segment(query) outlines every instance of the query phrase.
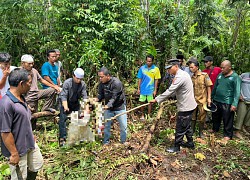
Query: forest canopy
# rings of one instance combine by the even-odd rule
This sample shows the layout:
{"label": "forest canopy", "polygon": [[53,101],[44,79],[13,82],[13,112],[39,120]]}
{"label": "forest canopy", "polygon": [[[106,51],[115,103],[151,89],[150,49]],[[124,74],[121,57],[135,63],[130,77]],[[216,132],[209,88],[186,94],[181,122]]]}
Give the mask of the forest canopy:
{"label": "forest canopy", "polygon": [[22,54],[32,54],[35,58],[35,65],[39,70],[42,63],[46,61],[46,50],[57,48],[61,50],[62,58],[65,67],[71,72],[76,66],[83,67],[90,81],[96,74],[97,69],[103,66],[107,66],[120,77],[127,78],[135,77],[139,66],[145,60],[145,55],[149,53],[155,55],[157,64],[163,72],[166,59],[175,57],[177,53],[182,53],[187,60],[190,56],[195,56],[201,61],[206,55],[210,55],[214,57],[214,64],[219,65],[222,60],[229,59],[233,64],[234,68],[239,74],[249,70],[250,62],[250,8],[249,1],[243,0],[141,0],[11,0],[5,1],[1,0],[0,13],[1,23],[0,36],[0,51],[5,52],[9,52],[13,57],[13,64],[18,65]]}

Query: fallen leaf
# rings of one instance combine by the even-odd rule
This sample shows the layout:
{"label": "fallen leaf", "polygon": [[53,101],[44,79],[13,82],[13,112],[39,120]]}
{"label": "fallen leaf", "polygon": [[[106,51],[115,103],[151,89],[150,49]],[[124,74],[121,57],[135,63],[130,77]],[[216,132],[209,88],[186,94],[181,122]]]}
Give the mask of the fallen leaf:
{"label": "fallen leaf", "polygon": [[175,135],[172,134],[168,137],[172,140],[174,140],[175,139]]}
{"label": "fallen leaf", "polygon": [[171,166],[177,169],[181,168],[180,167],[180,164],[178,160],[176,159],[175,161],[171,163]]}
{"label": "fallen leaf", "polygon": [[159,180],[167,180],[169,179],[163,176],[159,176],[161,177],[157,177],[154,179]]}
{"label": "fallen leaf", "polygon": [[195,153],[197,154],[193,154],[195,155],[195,159],[197,159],[201,161],[204,161],[202,160],[206,159],[205,155],[204,155],[201,153]]}
{"label": "fallen leaf", "polygon": [[221,140],[217,140],[216,142],[221,146],[226,146],[228,142],[229,141],[227,141],[223,139]]}
{"label": "fallen leaf", "polygon": [[231,177],[229,173],[226,171],[225,172],[224,170],[223,175],[228,178]]}
{"label": "fallen leaf", "polygon": [[199,142],[199,143],[204,145],[208,143],[204,140],[200,138],[197,138],[196,141]]}
{"label": "fallen leaf", "polygon": [[150,157],[156,161],[162,162],[162,158],[160,157],[154,156]]}
{"label": "fallen leaf", "polygon": [[157,166],[158,163],[156,163],[158,162],[153,159],[151,158],[149,159],[152,164],[156,166]]}

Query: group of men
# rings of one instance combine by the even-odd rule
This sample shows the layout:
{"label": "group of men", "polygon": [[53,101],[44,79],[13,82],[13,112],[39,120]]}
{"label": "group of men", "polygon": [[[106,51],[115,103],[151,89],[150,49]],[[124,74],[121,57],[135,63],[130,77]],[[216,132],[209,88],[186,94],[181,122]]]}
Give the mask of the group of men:
{"label": "group of men", "polygon": [[[2,154],[8,158],[10,166],[12,179],[18,179],[16,171],[21,171],[23,179],[35,179],[38,171],[43,166],[43,159],[39,147],[37,146],[35,138],[32,131],[31,120],[31,112],[37,112],[38,108],[38,99],[46,99],[42,110],[47,110],[53,107],[56,92],[60,92],[60,87],[58,86],[58,82],[54,83],[50,81],[51,75],[46,73],[47,69],[42,70],[42,77],[34,67],[34,60],[33,56],[26,54],[21,57],[21,66],[18,68],[10,65],[12,60],[11,56],[7,53],[0,53],[0,62],[1,66],[0,71],[0,92],[1,90],[0,110],[1,120],[0,124],[1,140],[2,138],[1,144]],[[55,50],[53,50],[48,53],[48,63],[52,65],[54,61],[58,61],[58,57]],[[37,81],[48,87],[41,90],[38,87]],[[52,53],[54,57],[52,62],[51,58]]]}
{"label": "group of men", "polygon": [[[155,98],[157,87],[158,79],[160,79],[157,69],[152,63],[153,59],[147,56],[146,61],[146,65],[143,65],[140,69],[137,76],[139,78],[138,93],[140,93],[140,97],[139,101],[144,102],[147,98],[148,102],[154,103],[156,102],[160,103],[168,98],[176,96],[177,102],[177,107],[178,111],[176,125],[175,142],[174,146],[166,150],[169,152],[178,152],[181,146],[190,148],[194,148],[194,144],[192,136],[196,129],[196,123],[198,123],[199,137],[204,138],[203,131],[206,120],[209,115],[206,111],[212,111],[212,118],[213,128],[208,132],[215,133],[220,130],[221,120],[223,120],[223,133],[224,137],[222,141],[226,142],[233,138],[233,132],[235,127],[235,136],[241,138],[242,138],[240,131],[246,126],[250,126],[250,110],[249,106],[250,90],[250,73],[244,73],[239,77],[236,72],[233,71],[231,63],[228,59],[222,62],[220,67],[213,67],[213,57],[207,55],[203,60],[204,64],[206,68],[201,72],[198,60],[193,57],[189,59],[186,66],[183,65],[183,55],[177,55],[177,59],[170,59],[165,67],[167,71],[168,87],[164,93],[156,97]],[[234,128],[234,115],[237,110],[237,115]],[[188,142],[182,141],[185,134]],[[148,110],[152,110],[150,106]]]}
{"label": "group of men", "polygon": [[[34,64],[34,58],[30,55],[23,55],[21,58],[21,68],[10,67],[11,57],[8,53],[0,53],[1,70],[0,71],[0,87],[2,96],[0,102],[0,129],[2,141],[2,152],[9,160],[11,171],[11,176],[15,179],[17,178],[16,169],[20,167],[23,177],[29,179],[35,179],[37,172],[42,167],[43,163],[42,155],[32,132],[31,119],[31,112],[37,112],[38,104],[38,99],[45,99],[45,103],[42,110],[49,110],[55,103],[56,93],[58,95],[60,113],[59,128],[59,142],[60,146],[64,146],[67,139],[66,125],[67,115],[72,112],[80,109],[80,99],[84,100],[88,98],[84,79],[84,70],[80,68],[76,68],[72,73],[72,77],[62,82],[60,78],[60,71],[61,65],[57,64],[60,51],[56,50],[50,50],[47,54],[48,61],[43,64],[40,75],[37,70],[33,68]],[[242,81],[232,69],[230,61],[226,60],[221,63],[221,68],[212,66],[214,59],[210,56],[205,57],[204,61],[206,68],[202,73],[199,69],[199,63],[196,58],[190,58],[186,68],[182,63],[183,59],[170,59],[166,65],[165,68],[172,79],[168,89],[162,94],[156,97],[157,93],[158,82],[161,78],[159,68],[154,65],[154,58],[151,54],[146,57],[146,64],[141,67],[138,72],[138,92],[140,95],[140,102],[160,103],[172,96],[176,96],[178,113],[176,124],[175,145],[166,151],[171,152],[178,152],[181,146],[190,148],[194,148],[193,135],[195,128],[196,122],[198,122],[199,132],[199,136],[203,137],[203,130],[206,117],[205,106],[209,107],[214,103],[217,107],[217,111],[212,113],[213,127],[212,132],[218,132],[223,118],[224,126],[224,140],[232,139],[233,135],[233,123],[234,113],[237,109],[238,101],[241,100],[239,104],[242,108],[238,108],[237,124],[235,128],[241,130],[243,125],[249,125],[249,108],[250,100],[249,91],[250,73],[246,73],[241,76]],[[117,118],[120,128],[120,143],[126,144],[127,134],[126,99],[123,85],[118,78],[111,76],[110,71],[106,67],[102,67],[98,72],[100,82],[98,90],[98,96],[94,99],[100,102],[104,100],[105,104],[104,120],[109,119],[118,114],[125,113]],[[105,123],[103,145],[109,145],[111,136],[110,129],[113,121],[109,120]],[[37,84],[38,80],[43,86],[43,90],[39,89]],[[148,106],[148,113],[151,114],[152,106]],[[185,134],[187,138],[187,142],[182,141]],[[142,107],[142,112],[141,119],[145,119]],[[241,88],[241,98],[240,95],[240,86]]]}
{"label": "group of men", "polygon": [[[80,68],[76,68],[73,72],[72,77],[66,80],[62,84],[60,77],[57,64],[59,51],[55,50],[50,50],[47,54],[48,61],[44,63],[41,69],[42,75],[39,74],[37,70],[33,68],[34,64],[34,60],[33,56],[26,54],[21,57],[21,67],[18,68],[10,66],[11,60],[11,56],[7,53],[0,53],[0,61],[1,65],[0,74],[0,87],[2,95],[0,101],[0,123],[1,143],[2,154],[9,159],[11,174],[11,179],[18,179],[18,171],[20,171],[23,179],[35,179],[38,171],[42,168],[43,163],[43,159],[35,138],[32,131],[31,116],[31,112],[37,112],[38,108],[38,99],[46,99],[42,110],[48,110],[52,108],[55,102],[56,94],[59,94],[58,100],[59,100],[60,117],[59,124],[59,145],[64,147],[67,134],[66,129],[66,122],[68,114],[72,112],[80,110],[80,101],[88,98],[86,89],[86,85],[83,80],[84,76],[84,70]],[[100,84],[96,101],[105,101],[105,119],[109,119],[113,116],[126,111],[126,103],[124,89],[120,80],[112,76],[108,69],[104,67],[99,70],[98,75],[100,78]],[[121,133],[121,144],[126,143],[127,133],[127,114],[118,117]],[[108,121],[105,125],[104,134],[104,145],[108,145],[111,136],[110,131],[112,122]],[[38,88],[38,80],[43,86],[42,90]]]}

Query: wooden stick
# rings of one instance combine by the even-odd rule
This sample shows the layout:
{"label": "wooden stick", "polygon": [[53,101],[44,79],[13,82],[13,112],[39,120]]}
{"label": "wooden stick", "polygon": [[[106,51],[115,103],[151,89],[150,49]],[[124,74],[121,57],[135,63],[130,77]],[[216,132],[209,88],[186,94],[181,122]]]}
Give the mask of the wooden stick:
{"label": "wooden stick", "polygon": [[49,111],[43,111],[41,112],[33,113],[31,117],[31,119],[34,119],[42,117],[53,116],[57,116],[59,113],[59,111],[57,111],[54,113],[53,113]]}
{"label": "wooden stick", "polygon": [[133,108],[129,110],[116,115],[110,119],[106,119],[106,121],[114,120],[115,119],[120,116],[128,113],[135,110],[145,106],[147,106],[151,103],[146,103],[144,104],[143,104],[134,108]]}

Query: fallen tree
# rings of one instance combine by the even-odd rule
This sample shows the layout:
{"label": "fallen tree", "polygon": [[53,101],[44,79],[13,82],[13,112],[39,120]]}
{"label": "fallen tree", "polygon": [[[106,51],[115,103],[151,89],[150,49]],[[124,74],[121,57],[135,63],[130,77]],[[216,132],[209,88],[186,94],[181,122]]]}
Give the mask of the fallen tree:
{"label": "fallen tree", "polygon": [[150,128],[150,130],[147,136],[144,144],[141,150],[141,152],[145,152],[145,154],[148,150],[150,142],[155,130],[155,128],[157,125],[161,117],[163,110],[165,107],[170,105],[176,103],[176,100],[172,100],[170,101],[166,101],[162,103],[161,102],[160,108],[157,113],[157,116],[155,120],[154,121],[154,122]]}

